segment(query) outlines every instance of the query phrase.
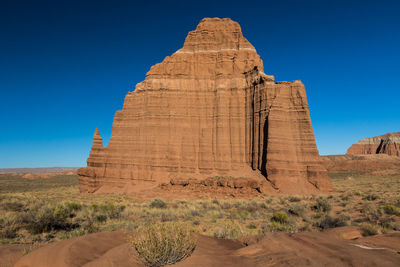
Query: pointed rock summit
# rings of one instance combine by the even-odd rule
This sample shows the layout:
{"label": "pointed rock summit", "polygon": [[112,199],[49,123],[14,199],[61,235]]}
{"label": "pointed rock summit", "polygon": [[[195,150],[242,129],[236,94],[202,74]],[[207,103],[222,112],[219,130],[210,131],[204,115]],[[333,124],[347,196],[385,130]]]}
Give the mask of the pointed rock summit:
{"label": "pointed rock summit", "polygon": [[[137,84],[136,89],[126,95],[123,108],[115,114],[111,139],[107,147],[101,147],[101,137],[96,129],[92,148],[86,167],[78,171],[81,192],[140,191],[158,188],[162,185],[187,185],[194,183],[206,190],[211,184],[237,189],[248,187],[257,192],[277,192],[298,194],[324,192],[332,189],[326,170],[322,167],[311,124],[305,89],[301,81],[287,82],[274,82],[274,77],[263,73],[263,63],[255,49],[243,36],[239,24],[230,19],[204,18],[195,29],[189,33],[182,48],[151,68],[143,82]],[[228,177],[235,180],[215,183],[211,181],[214,176]]]}

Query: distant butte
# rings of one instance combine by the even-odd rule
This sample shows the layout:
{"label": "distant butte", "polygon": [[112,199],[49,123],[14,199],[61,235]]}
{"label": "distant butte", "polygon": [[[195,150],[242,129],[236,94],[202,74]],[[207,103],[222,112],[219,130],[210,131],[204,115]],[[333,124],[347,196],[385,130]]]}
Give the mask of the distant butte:
{"label": "distant butte", "polygon": [[144,81],[138,84],[133,92],[126,94],[123,109],[115,113],[110,142],[107,147],[103,147],[99,131],[95,131],[92,148],[85,168],[79,169],[79,185],[82,193],[129,192],[154,192],[161,189],[172,190],[176,187],[196,190],[201,193],[225,189],[231,192],[237,191],[273,193],[305,194],[332,191],[326,169],[322,166],[311,123],[305,88],[301,81],[285,82],[274,82],[274,77],[264,73],[262,61],[254,48],[243,36],[239,24],[228,18],[206,18],[201,20],[196,29],[187,35],[183,47],[160,63],[152,66]]}
{"label": "distant butte", "polygon": [[385,154],[400,157],[400,132],[393,132],[395,133],[390,133],[383,135],[362,139],[355,144],[354,144],[348,149],[346,154],[351,154],[355,155],[360,154]]}

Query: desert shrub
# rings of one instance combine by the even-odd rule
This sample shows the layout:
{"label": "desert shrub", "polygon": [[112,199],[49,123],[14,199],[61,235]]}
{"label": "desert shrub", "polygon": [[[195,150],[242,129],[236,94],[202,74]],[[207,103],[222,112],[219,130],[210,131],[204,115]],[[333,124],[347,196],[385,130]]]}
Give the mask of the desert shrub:
{"label": "desert shrub", "polygon": [[168,212],[169,213],[164,213],[166,212],[162,213],[160,218],[161,222],[165,222],[178,220],[176,219],[178,218],[174,215]]}
{"label": "desert shrub", "polygon": [[331,228],[341,227],[342,226],[346,226],[348,221],[350,220],[350,217],[345,215],[341,215],[338,217],[334,217],[327,215],[316,225],[324,230]]}
{"label": "desert shrub", "polygon": [[316,200],[316,202],[312,208],[314,210],[319,211],[317,212],[322,212],[327,213],[331,211],[332,207],[333,206],[329,203],[328,199],[324,198],[321,197]]}
{"label": "desert shrub", "polygon": [[161,199],[155,199],[150,203],[150,207],[153,208],[158,208],[163,209],[167,207],[167,203]]}
{"label": "desert shrub", "polygon": [[10,202],[5,202],[1,203],[1,204],[0,208],[6,211],[11,211],[18,212],[23,211],[23,210],[25,206],[24,204],[19,202],[13,201],[8,201]]}
{"label": "desert shrub", "polygon": [[256,202],[252,201],[253,202],[249,202],[245,204],[241,207],[242,209],[248,211],[246,212],[252,213],[256,212],[259,208]]}
{"label": "desert shrub", "polygon": [[9,239],[11,239],[17,237],[17,235],[18,227],[14,225],[9,225],[11,226],[2,227],[4,228],[0,229],[0,238]]}
{"label": "desert shrub", "polygon": [[65,205],[67,209],[74,211],[80,211],[82,208],[82,204],[74,202],[68,202],[63,205]]}
{"label": "desert shrub", "polygon": [[177,223],[171,223],[169,224],[151,224],[144,227],[135,233],[136,235],[132,237],[131,245],[136,251],[140,259],[148,266],[163,266],[169,264],[173,264],[191,255],[195,248],[197,240],[196,234],[185,225]]}
{"label": "desert shrub", "polygon": [[290,196],[289,199],[290,202],[300,202],[301,200],[301,198],[297,196]]}
{"label": "desert shrub", "polygon": [[379,230],[377,226],[370,224],[367,223],[360,226],[362,233],[363,236],[368,236],[377,235],[379,232]]}
{"label": "desert shrub", "polygon": [[248,227],[246,228],[251,229],[256,229],[257,227],[256,223],[252,222],[246,226]]}
{"label": "desert shrub", "polygon": [[45,232],[49,232],[53,230],[69,230],[78,226],[74,222],[73,224],[72,218],[76,216],[75,210],[72,208],[64,204],[59,204],[52,206],[54,205],[37,206],[31,209],[26,213],[23,216],[22,220],[25,225],[26,229],[33,234],[37,234]]}
{"label": "desert shrub", "polygon": [[397,221],[392,217],[388,217],[380,220],[379,225],[385,229],[394,230],[400,230],[400,224],[395,222]]}
{"label": "desert shrub", "polygon": [[107,219],[107,215],[103,214],[96,214],[94,217],[97,222],[105,222]]}
{"label": "desert shrub", "polygon": [[274,213],[271,219],[271,221],[276,222],[283,224],[287,223],[289,219],[288,220],[288,215],[284,212],[277,212],[275,213]]}
{"label": "desert shrub", "polygon": [[367,220],[371,222],[376,222],[382,215],[382,214],[381,210],[376,207],[377,206],[371,203],[365,203],[362,208],[361,211],[364,215],[366,219]]}
{"label": "desert shrub", "polygon": [[363,200],[373,201],[380,198],[379,197],[379,196],[375,194],[369,194],[365,196],[364,195]]}
{"label": "desert shrub", "polygon": [[212,202],[213,204],[220,205],[220,204],[219,200],[215,199],[213,199]]}
{"label": "desert shrub", "polygon": [[291,223],[287,223],[283,224],[275,221],[270,222],[272,223],[262,225],[262,233],[271,232],[286,232],[290,233],[297,232],[298,229],[297,228],[295,222]]}
{"label": "desert shrub", "polygon": [[234,223],[226,223],[224,226],[215,228],[213,233],[213,237],[218,238],[230,239],[234,239],[239,237],[243,235],[243,233],[242,228],[238,225]]}
{"label": "desert shrub", "polygon": [[222,209],[231,209],[232,207],[232,206],[229,202],[225,202],[221,205]]}
{"label": "desert shrub", "polygon": [[191,212],[190,212],[192,216],[197,217],[195,216],[199,217],[202,217],[201,213],[199,211],[195,210],[191,210]]}
{"label": "desert shrub", "polygon": [[400,209],[398,207],[391,205],[385,205],[383,206],[382,207],[383,211],[387,214],[392,215],[400,215]]}
{"label": "desert shrub", "polygon": [[120,217],[122,212],[126,209],[124,205],[115,205],[115,204],[111,202],[106,202],[108,203],[92,204],[91,206],[91,210],[92,210],[94,214],[92,215],[95,217],[99,217],[97,216],[102,215],[98,218],[104,218],[104,217],[112,219]]}
{"label": "desert shrub", "polygon": [[294,215],[297,216],[304,217],[306,214],[306,207],[305,205],[297,204],[293,204],[295,205],[291,205],[288,211],[289,213]]}

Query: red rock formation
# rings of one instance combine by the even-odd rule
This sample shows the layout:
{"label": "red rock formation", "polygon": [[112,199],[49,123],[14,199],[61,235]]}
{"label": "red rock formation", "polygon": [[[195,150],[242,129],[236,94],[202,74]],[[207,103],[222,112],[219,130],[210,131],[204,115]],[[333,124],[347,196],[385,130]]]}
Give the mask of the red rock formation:
{"label": "red rock formation", "polygon": [[255,178],[266,186],[285,193],[305,193],[331,190],[331,185],[325,169],[321,165],[311,124],[305,89],[300,81],[274,83],[274,77],[263,74],[263,64],[255,49],[243,36],[239,24],[229,19],[207,18],[201,21],[195,30],[189,33],[182,48],[151,68],[143,82],[137,84],[135,91],[127,93],[122,110],[115,114],[111,139],[107,147],[103,147],[97,128],[94,137],[93,146],[87,161],[88,167],[78,170],[81,192],[101,192],[104,187],[127,191],[139,191],[178,179],[205,179],[211,176],[226,176]]}
{"label": "red rock formation", "polygon": [[362,139],[355,144],[354,144],[348,149],[346,154],[388,154],[388,155],[400,157],[400,132],[396,132],[394,133],[389,133],[384,135],[368,138]]}

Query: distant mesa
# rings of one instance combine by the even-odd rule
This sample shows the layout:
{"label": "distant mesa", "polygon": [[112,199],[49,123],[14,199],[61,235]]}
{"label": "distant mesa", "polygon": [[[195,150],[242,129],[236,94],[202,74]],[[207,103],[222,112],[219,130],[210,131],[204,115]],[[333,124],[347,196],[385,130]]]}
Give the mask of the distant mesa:
{"label": "distant mesa", "polygon": [[354,144],[348,149],[346,154],[358,155],[359,154],[387,154],[387,155],[400,157],[400,132],[393,132],[395,133],[390,133],[383,135],[362,139],[355,144]]}
{"label": "distant mesa", "polygon": [[228,18],[206,18],[201,20],[196,29],[188,34],[182,48],[150,68],[144,81],[136,85],[135,90],[126,95],[122,110],[116,112],[109,144],[104,148],[99,131],[95,131],[92,148],[87,163],[87,167],[78,170],[80,191],[84,193],[127,192],[153,192],[164,189],[183,188],[204,192],[208,190],[222,190],[254,192],[274,192],[300,194],[332,191],[332,187],[318,152],[311,123],[305,88],[301,81],[285,82],[274,82],[274,77],[264,73],[262,61],[254,48],[243,36],[239,24]]}

